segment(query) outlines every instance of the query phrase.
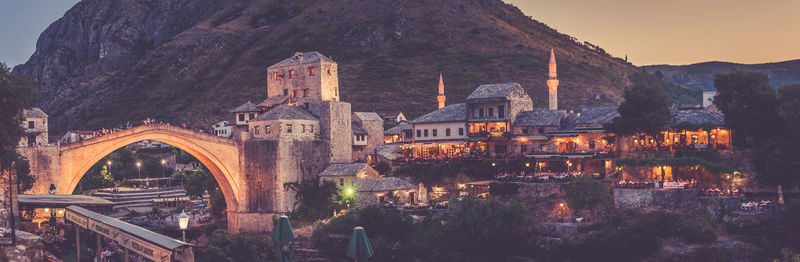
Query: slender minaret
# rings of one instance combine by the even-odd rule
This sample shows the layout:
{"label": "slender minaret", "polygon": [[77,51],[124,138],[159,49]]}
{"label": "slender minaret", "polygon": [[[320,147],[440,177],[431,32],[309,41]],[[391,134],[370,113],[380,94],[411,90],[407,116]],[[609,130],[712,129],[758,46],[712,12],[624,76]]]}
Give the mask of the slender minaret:
{"label": "slender minaret", "polygon": [[553,49],[551,49],[549,65],[549,77],[547,81],[548,90],[549,96],[549,110],[558,110],[557,95],[557,89],[559,84],[559,80],[557,78],[557,66],[555,57]]}
{"label": "slender minaret", "polygon": [[438,108],[441,109],[441,108],[445,107],[445,103],[446,97],[444,93],[444,87],[442,75],[440,72],[440,76],[438,90],[438,94],[437,98],[438,102]]}

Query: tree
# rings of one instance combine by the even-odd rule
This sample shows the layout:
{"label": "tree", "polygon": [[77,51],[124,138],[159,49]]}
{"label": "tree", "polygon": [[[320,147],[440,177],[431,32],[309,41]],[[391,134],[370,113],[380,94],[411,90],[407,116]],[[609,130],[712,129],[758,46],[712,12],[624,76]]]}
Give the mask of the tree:
{"label": "tree", "polygon": [[330,181],[325,181],[321,183],[318,178],[313,178],[297,184],[292,184],[292,188],[296,191],[296,209],[292,212],[292,216],[301,219],[315,220],[327,218],[333,215],[333,211],[342,208],[337,203],[341,197],[336,184]]}
{"label": "tree", "polygon": [[789,85],[783,85],[778,90],[778,112],[787,125],[788,130],[794,141],[798,141],[800,138],[800,84],[793,84]]}
{"label": "tree", "polygon": [[608,185],[602,181],[596,180],[589,176],[585,175],[577,177],[565,187],[566,199],[569,206],[575,209],[586,209],[594,211],[598,207],[610,204],[611,200]]}
{"label": "tree", "polygon": [[[650,81],[635,84],[624,93],[624,100],[620,105],[618,109],[620,116],[614,119],[613,122],[606,126],[606,129],[613,133],[621,135],[629,135],[646,134],[655,138],[659,135],[659,133],[667,128],[671,122],[671,112],[670,107],[673,102],[669,99],[660,85],[654,82]],[[656,140],[660,149],[660,142],[657,138]]]}
{"label": "tree", "polygon": [[10,75],[10,68],[3,63],[0,63],[0,168],[10,171],[14,166],[18,178],[17,180],[20,191],[24,191],[28,189],[32,186],[34,178],[30,175],[28,161],[17,153],[16,148],[20,139],[25,133],[22,124],[24,119],[23,112],[33,94],[33,85],[28,81],[18,76]]}
{"label": "tree", "polygon": [[214,232],[211,236],[207,248],[198,252],[198,257],[197,261],[217,261],[224,262],[228,261],[232,262],[237,261],[273,261],[275,258],[275,250],[273,242],[267,234],[231,234],[221,229]]}
{"label": "tree", "polygon": [[782,130],[782,122],[778,114],[777,107],[778,101],[775,90],[769,83],[767,75],[762,73],[734,70],[729,73],[715,73],[714,86],[719,91],[713,102],[724,114],[725,124],[733,130],[734,145],[744,148],[749,148],[761,139],[772,137]]}
{"label": "tree", "polygon": [[391,171],[391,166],[388,162],[384,161],[381,161],[376,164],[375,169],[380,175],[384,175],[389,174],[387,173]]}

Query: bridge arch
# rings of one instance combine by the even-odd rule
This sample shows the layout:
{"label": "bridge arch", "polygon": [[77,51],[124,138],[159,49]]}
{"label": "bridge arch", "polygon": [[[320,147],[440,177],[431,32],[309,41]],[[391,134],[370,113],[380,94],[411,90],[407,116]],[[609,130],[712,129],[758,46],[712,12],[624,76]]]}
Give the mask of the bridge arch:
{"label": "bridge arch", "polygon": [[142,126],[61,146],[60,167],[61,178],[56,189],[63,194],[71,194],[85,173],[96,163],[119,148],[144,140],[151,140],[169,144],[187,152],[199,160],[203,165],[207,167],[218,183],[226,201],[228,212],[239,210],[239,201],[243,190],[239,190],[239,155],[236,144],[232,140],[167,125],[156,124]]}

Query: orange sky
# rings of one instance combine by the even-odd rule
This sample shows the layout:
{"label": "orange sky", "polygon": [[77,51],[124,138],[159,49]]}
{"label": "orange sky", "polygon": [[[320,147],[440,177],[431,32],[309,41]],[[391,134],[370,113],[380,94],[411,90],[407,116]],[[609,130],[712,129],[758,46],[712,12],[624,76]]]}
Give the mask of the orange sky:
{"label": "orange sky", "polygon": [[621,57],[628,55],[629,61],[636,65],[667,64],[681,65],[709,61],[725,61],[741,63],[761,63],[800,59],[800,0],[773,0],[757,1],[735,0],[675,0],[659,1],[637,0],[505,0],[518,7],[529,16],[554,28],[561,32],[598,45],[614,56]]}

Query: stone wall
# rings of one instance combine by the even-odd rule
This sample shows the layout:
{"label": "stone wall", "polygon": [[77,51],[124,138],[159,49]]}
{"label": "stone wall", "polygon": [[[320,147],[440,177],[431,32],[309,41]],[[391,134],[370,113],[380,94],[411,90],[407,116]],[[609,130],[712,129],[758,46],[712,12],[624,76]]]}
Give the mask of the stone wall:
{"label": "stone wall", "polygon": [[696,191],[692,190],[661,190],[639,189],[613,189],[614,205],[619,208],[636,208],[655,207],[678,208],[688,209],[707,212],[713,219],[718,221],[722,219],[725,215],[738,210],[741,202],[741,198],[729,198],[699,197]]}
{"label": "stone wall", "polygon": [[0,227],[6,228],[10,228],[9,214],[10,208],[13,205],[14,214],[18,214],[17,189],[16,185],[10,188],[13,190],[9,190],[11,184],[16,183],[16,176],[12,170],[10,176],[8,172],[3,170],[4,168],[0,165],[0,192],[3,192],[0,195]]}
{"label": "stone wall", "polygon": [[[36,182],[32,188],[24,193],[35,194],[48,194],[50,184],[59,185],[61,177],[60,174],[60,159],[59,148],[58,144],[53,146],[25,147],[17,148],[17,152],[29,161],[30,168],[30,172],[36,176]],[[56,192],[62,194],[70,194],[73,192]]]}
{"label": "stone wall", "polygon": [[521,198],[528,200],[536,200],[545,199],[558,194],[562,188],[563,184],[555,183],[516,183],[520,185],[518,193]]}
{"label": "stone wall", "polygon": [[22,231],[16,230],[16,245],[12,246],[7,246],[1,247],[2,251],[0,254],[0,261],[30,262],[35,262],[44,261],[44,248],[42,238],[37,235]]}
{"label": "stone wall", "polygon": [[310,111],[319,118],[320,129],[319,132],[319,139],[326,142],[329,147],[330,157],[329,155],[330,163],[348,163],[352,161],[352,141],[351,118],[351,108],[350,103],[331,101],[312,102],[309,107]]}
{"label": "stone wall", "polygon": [[[295,102],[301,105],[321,100],[338,101],[338,71],[336,63],[326,62],[317,62],[315,63],[306,63],[268,69],[267,82],[267,93],[269,97],[284,96],[284,88],[287,95],[292,96]],[[309,68],[314,68],[314,74],[310,75]],[[276,73],[281,76],[279,80],[274,77]],[[304,96],[304,90],[308,90],[308,96]],[[293,97],[296,90],[299,94],[295,97]],[[290,76],[290,71],[294,71],[294,75]]]}

